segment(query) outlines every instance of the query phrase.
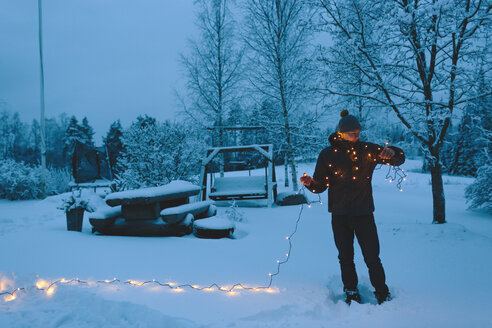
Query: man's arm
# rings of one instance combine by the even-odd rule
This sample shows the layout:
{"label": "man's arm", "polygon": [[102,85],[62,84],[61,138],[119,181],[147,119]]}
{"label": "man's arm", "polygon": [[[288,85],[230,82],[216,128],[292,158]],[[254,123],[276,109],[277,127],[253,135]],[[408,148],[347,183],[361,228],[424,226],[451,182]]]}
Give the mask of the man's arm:
{"label": "man's arm", "polygon": [[316,165],[314,174],[312,178],[305,173],[300,179],[301,181],[307,189],[314,193],[322,193],[327,189],[328,185],[328,178],[329,174],[328,169],[325,158],[325,153],[321,152],[318,158]]}
{"label": "man's arm", "polygon": [[378,154],[377,161],[378,164],[385,164],[394,166],[398,166],[404,163],[405,161],[405,155],[402,149],[394,146],[386,146],[385,148],[379,147],[380,150]]}

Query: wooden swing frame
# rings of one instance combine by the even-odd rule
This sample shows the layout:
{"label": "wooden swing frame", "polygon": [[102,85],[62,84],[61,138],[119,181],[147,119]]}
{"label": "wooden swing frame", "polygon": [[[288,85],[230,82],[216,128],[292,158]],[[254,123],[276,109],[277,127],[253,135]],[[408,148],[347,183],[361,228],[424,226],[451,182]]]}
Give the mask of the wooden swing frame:
{"label": "wooden swing frame", "polygon": [[[207,174],[213,175],[210,168],[211,161],[220,153],[241,152],[247,152],[256,151],[266,158],[268,163],[265,169],[265,191],[260,193],[256,192],[252,193],[236,193],[232,192],[227,194],[222,194],[219,196],[214,196],[208,195],[209,199],[219,200],[235,200],[258,199],[267,199],[267,206],[271,207],[276,200],[277,194],[277,188],[272,144],[265,144],[261,145],[232,146],[228,147],[215,147],[207,149],[207,154],[202,163],[200,178],[202,185],[202,200],[207,200],[208,183]],[[210,178],[210,189],[212,189],[212,175]]]}

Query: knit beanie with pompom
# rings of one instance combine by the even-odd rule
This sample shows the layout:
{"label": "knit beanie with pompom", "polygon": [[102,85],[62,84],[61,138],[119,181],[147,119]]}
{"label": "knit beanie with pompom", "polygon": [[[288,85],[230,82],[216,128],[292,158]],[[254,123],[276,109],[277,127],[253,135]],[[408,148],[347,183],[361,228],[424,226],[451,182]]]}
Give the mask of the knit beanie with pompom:
{"label": "knit beanie with pompom", "polygon": [[338,124],[338,132],[342,133],[357,130],[362,130],[362,128],[358,120],[355,116],[349,114],[348,110],[344,109],[340,114],[341,118]]}

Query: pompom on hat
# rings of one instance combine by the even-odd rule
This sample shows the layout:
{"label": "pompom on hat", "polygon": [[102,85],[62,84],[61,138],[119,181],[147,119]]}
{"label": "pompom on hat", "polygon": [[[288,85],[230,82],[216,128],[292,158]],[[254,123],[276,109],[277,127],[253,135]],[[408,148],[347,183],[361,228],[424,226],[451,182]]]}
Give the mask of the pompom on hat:
{"label": "pompom on hat", "polygon": [[345,109],[340,113],[341,118],[338,124],[338,132],[342,133],[357,130],[362,130],[362,128],[358,120],[355,116],[349,114],[349,110]]}

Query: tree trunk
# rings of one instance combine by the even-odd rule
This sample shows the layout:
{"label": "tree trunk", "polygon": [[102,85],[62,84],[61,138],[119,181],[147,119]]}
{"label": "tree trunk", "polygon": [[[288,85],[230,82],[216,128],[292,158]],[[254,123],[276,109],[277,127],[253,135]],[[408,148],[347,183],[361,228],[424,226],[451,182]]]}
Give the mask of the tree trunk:
{"label": "tree trunk", "polygon": [[289,162],[288,157],[288,153],[286,152],[284,156],[284,171],[285,175],[284,182],[285,180],[284,185],[285,187],[289,187],[289,181],[288,168]]}
{"label": "tree trunk", "polygon": [[445,223],[445,199],[443,186],[442,171],[441,165],[439,159],[438,150],[431,151],[431,154],[433,157],[430,168],[431,174],[431,178],[433,201],[433,223],[439,223],[437,224]]}
{"label": "tree trunk", "polygon": [[290,151],[289,154],[289,158],[290,156],[289,162],[291,170],[292,178],[292,182],[293,190],[296,191],[298,190],[297,171],[295,164],[295,160],[294,156],[293,151]]}
{"label": "tree trunk", "polygon": [[[224,177],[225,165],[225,154],[223,151],[219,156],[219,163],[220,177]],[[222,121],[220,118],[219,125],[219,147],[224,147],[224,139],[222,125]]]}

